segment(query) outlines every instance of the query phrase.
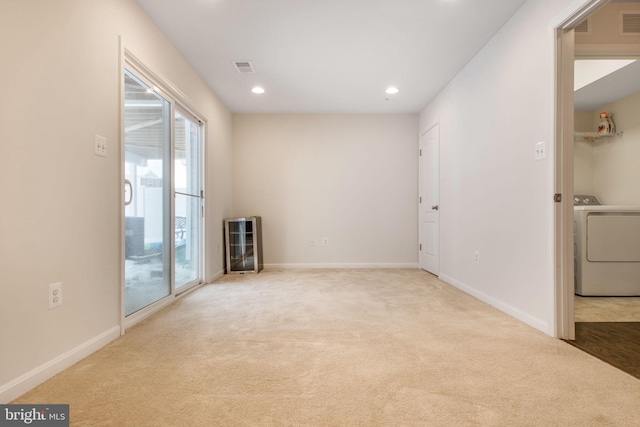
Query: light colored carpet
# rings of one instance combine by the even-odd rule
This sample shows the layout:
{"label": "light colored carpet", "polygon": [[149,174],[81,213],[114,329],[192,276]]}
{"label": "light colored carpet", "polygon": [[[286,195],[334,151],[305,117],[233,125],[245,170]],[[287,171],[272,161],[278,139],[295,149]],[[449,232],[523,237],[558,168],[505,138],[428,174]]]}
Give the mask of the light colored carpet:
{"label": "light colored carpet", "polygon": [[128,331],[126,335],[15,401],[19,403],[70,403],[72,426],[556,426],[633,426],[640,421],[640,381],[559,340],[547,336],[419,270],[401,270],[304,270],[264,271],[257,275],[229,275],[192,293]]}

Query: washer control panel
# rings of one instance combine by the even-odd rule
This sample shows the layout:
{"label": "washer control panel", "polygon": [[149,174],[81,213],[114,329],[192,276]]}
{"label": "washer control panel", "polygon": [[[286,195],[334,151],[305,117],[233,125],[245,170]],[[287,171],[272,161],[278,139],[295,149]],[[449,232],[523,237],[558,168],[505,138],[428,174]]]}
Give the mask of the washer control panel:
{"label": "washer control panel", "polygon": [[574,206],[600,205],[602,205],[601,204],[595,196],[591,195],[574,195]]}

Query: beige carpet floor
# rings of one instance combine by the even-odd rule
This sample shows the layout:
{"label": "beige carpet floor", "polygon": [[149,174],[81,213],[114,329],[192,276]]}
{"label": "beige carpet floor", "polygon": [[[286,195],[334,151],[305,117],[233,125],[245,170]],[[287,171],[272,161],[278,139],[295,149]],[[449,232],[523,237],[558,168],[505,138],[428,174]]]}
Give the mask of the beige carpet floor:
{"label": "beige carpet floor", "polygon": [[130,330],[126,335],[16,400],[14,403],[70,403],[72,425],[79,426],[635,426],[640,424],[640,381],[560,340],[554,339],[445,284],[422,270],[302,270],[264,271],[257,275],[229,275],[190,294]]}

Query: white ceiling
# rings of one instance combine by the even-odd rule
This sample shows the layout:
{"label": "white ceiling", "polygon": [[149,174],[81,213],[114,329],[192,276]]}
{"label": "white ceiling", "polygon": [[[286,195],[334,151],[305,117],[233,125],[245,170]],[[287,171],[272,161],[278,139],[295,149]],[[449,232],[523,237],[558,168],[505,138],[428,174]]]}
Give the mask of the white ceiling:
{"label": "white ceiling", "polygon": [[635,59],[585,59],[577,58],[574,62],[574,92],[612,73],[636,61]]}
{"label": "white ceiling", "polygon": [[581,111],[590,111],[599,109],[603,106],[617,101],[640,92],[640,61],[636,61],[611,73],[575,91],[574,96],[575,109]]}
{"label": "white ceiling", "polygon": [[[423,109],[505,23],[526,0],[135,0],[233,113],[415,113]],[[232,65],[235,60],[249,60],[255,69],[255,74],[239,74]],[[393,85],[401,89],[397,95],[385,95],[385,88]],[[264,87],[267,93],[256,95],[249,90],[256,85]]]}

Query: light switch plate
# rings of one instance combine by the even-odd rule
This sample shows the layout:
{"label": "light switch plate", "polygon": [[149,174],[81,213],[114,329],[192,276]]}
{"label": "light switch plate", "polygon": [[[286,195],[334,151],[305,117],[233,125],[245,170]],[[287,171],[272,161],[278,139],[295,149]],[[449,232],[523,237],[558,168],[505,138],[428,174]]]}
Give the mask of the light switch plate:
{"label": "light switch plate", "polygon": [[95,144],[95,154],[99,156],[106,157],[107,155],[107,141],[106,137],[100,136],[102,135],[95,134],[94,142]]}
{"label": "light switch plate", "polygon": [[535,144],[535,159],[537,160],[541,160],[546,158],[545,141],[541,141]]}

